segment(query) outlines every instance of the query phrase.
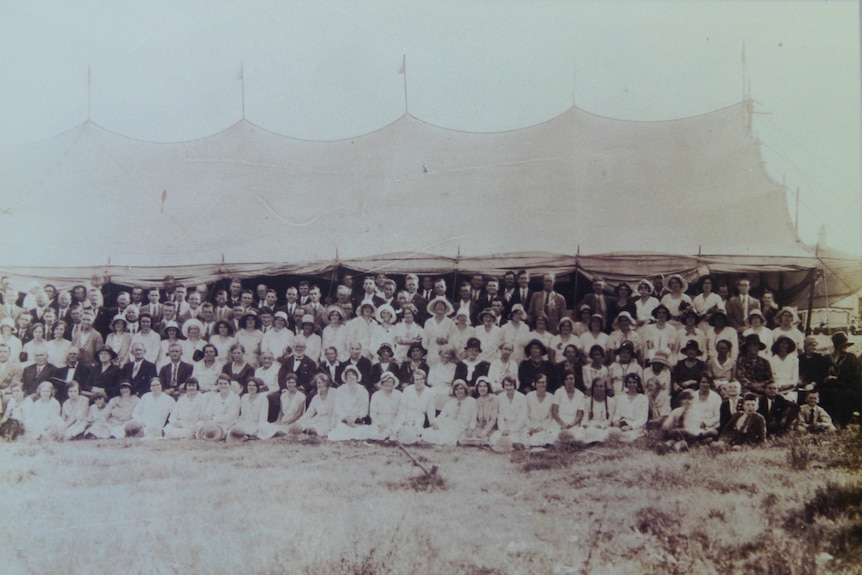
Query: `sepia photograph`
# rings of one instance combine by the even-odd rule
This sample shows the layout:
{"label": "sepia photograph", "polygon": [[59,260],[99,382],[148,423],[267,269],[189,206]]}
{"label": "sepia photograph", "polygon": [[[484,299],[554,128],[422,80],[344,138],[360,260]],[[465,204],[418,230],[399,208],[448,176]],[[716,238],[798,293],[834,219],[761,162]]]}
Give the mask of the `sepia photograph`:
{"label": "sepia photograph", "polygon": [[9,575],[75,574],[548,575],[682,574],[859,575],[862,564],[862,3],[803,0],[402,0],[118,1],[113,0],[0,2],[0,282],[0,572]]}

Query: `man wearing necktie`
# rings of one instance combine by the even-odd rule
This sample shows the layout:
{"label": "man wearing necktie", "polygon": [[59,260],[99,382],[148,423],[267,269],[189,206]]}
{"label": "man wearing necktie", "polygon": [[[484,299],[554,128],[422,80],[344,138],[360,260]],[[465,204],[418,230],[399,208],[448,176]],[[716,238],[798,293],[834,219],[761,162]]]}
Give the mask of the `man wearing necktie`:
{"label": "man wearing necktie", "polygon": [[543,276],[543,291],[535,294],[532,297],[528,311],[529,318],[534,321],[536,316],[540,313],[547,317],[548,323],[548,331],[556,335],[558,326],[560,319],[566,315],[566,302],[564,297],[560,294],[554,291],[555,279],[555,274],[548,273]]}
{"label": "man wearing necktie", "polygon": [[760,311],[760,302],[755,298],[751,297],[749,293],[750,287],[750,280],[746,277],[742,277],[737,282],[737,287],[739,295],[731,298],[726,305],[727,316],[729,325],[741,332],[745,330],[748,326],[748,315],[756,309]]}

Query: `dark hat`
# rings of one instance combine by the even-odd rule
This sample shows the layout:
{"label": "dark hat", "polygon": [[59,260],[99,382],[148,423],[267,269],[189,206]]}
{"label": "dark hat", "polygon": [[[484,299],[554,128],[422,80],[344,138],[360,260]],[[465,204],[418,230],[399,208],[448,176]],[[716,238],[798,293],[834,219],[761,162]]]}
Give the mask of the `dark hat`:
{"label": "dark hat", "polygon": [[541,341],[537,339],[532,339],[525,347],[525,354],[529,355],[530,349],[534,346],[539,346],[541,351],[541,355],[547,355],[547,349],[545,345]]}
{"label": "dark hat", "polygon": [[715,325],[715,319],[720,316],[724,318],[726,325],[727,323],[727,312],[723,309],[719,308],[714,311],[709,319],[709,324],[714,327]]}
{"label": "dark hat", "polygon": [[482,353],[481,342],[477,337],[472,337],[467,340],[465,345],[465,349],[475,348],[478,352]]}
{"label": "dark hat", "polygon": [[410,355],[414,349],[419,349],[421,352],[423,356],[427,354],[427,351],[420,342],[415,342],[411,344],[410,345],[408,351],[408,355]]}
{"label": "dark hat", "polygon": [[108,352],[111,356],[112,360],[117,358],[117,353],[113,350],[111,346],[105,345],[101,345],[103,346],[98,347],[96,351],[96,357],[98,357],[99,353],[104,352]]}
{"label": "dark hat", "polygon": [[131,389],[133,387],[132,386],[129,380],[125,379],[124,379],[119,382],[118,387],[122,388],[123,387],[127,387]]}
{"label": "dark hat", "polygon": [[835,349],[841,349],[854,345],[854,343],[848,340],[847,334],[841,331],[832,334],[831,338],[833,345]]}
{"label": "dark hat", "polygon": [[386,350],[389,352],[390,356],[394,355],[393,349],[391,345],[387,342],[383,342],[378,348],[376,352],[379,355],[381,351]]}
{"label": "dark hat", "polygon": [[617,350],[617,354],[624,350],[626,350],[634,354],[635,352],[635,348],[634,343],[628,340],[622,342]]}
{"label": "dark hat", "polygon": [[666,313],[669,320],[672,317],[669,308],[663,304],[661,304],[652,310],[651,315],[655,318],[657,318],[658,312],[663,309]]}
{"label": "dark hat", "polygon": [[220,320],[215,323],[213,332],[214,331],[213,335],[217,335],[219,326],[223,325],[227,326],[229,334],[233,336],[234,330],[233,325],[229,322],[225,320]]}
{"label": "dark hat", "polygon": [[683,352],[688,351],[686,350],[693,349],[699,356],[703,351],[699,348],[699,345],[697,341],[693,339],[689,339],[681,350]]}
{"label": "dark hat", "polygon": [[742,349],[746,349],[751,344],[756,344],[760,350],[766,349],[766,345],[762,342],[757,334],[752,333],[745,337],[744,341],[742,345]]}
{"label": "dark hat", "polygon": [[[686,306],[681,312],[680,316],[680,320],[684,322],[688,316],[693,316],[695,319],[695,321],[700,321],[700,316],[696,311],[693,306]],[[683,302],[684,306],[686,302]]]}
{"label": "dark hat", "polygon": [[796,345],[794,341],[790,338],[782,335],[777,338],[773,343],[771,349],[773,355],[778,355],[778,346],[781,341],[785,341],[789,343],[788,349],[788,353],[793,353],[796,349]]}
{"label": "dark hat", "polygon": [[239,325],[240,329],[244,329],[248,318],[253,318],[255,323],[255,329],[260,329],[262,325],[262,322],[259,316],[255,313],[247,313],[241,317],[238,325]]}
{"label": "dark hat", "polygon": [[496,316],[491,308],[487,308],[483,310],[477,315],[477,319],[481,321],[483,320],[484,316],[489,315],[490,315],[492,319],[496,320]]}

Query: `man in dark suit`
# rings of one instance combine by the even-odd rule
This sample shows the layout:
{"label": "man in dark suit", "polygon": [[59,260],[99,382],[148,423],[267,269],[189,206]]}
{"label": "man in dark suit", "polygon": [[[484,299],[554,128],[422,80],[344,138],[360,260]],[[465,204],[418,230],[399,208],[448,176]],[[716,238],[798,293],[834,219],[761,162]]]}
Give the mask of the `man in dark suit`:
{"label": "man in dark suit", "polygon": [[592,280],[592,292],[585,295],[578,306],[578,310],[583,305],[589,305],[592,315],[597,314],[602,315],[604,328],[607,333],[611,330],[613,318],[608,318],[609,301],[608,297],[604,294],[605,283],[602,278],[597,277]]}
{"label": "man in dark suit", "polygon": [[797,404],[789,401],[782,396],[778,394],[778,384],[774,381],[767,384],[764,389],[764,395],[759,398],[757,412],[763,416],[766,422],[767,435],[779,435],[787,432],[795,421],[799,408]]}
{"label": "man in dark suit", "polygon": [[166,365],[162,367],[158,374],[158,378],[162,383],[163,391],[175,398],[179,396],[180,388],[192,374],[193,370],[193,365],[181,361],[182,350],[182,346],[177,343],[169,345],[168,352],[171,361]]}
{"label": "man in dark suit", "polygon": [[324,352],[317,372],[326,374],[332,382],[332,387],[337,387],[341,382],[337,380],[341,373],[339,370],[340,366],[340,363],[337,358],[337,349],[331,346],[324,349]]}
{"label": "man in dark suit", "polygon": [[288,318],[288,328],[295,333],[296,333],[298,327],[295,322],[296,310],[302,307],[299,303],[299,293],[296,287],[288,287],[285,293],[286,305],[278,307],[276,311],[282,311],[286,313]]}
{"label": "man in dark suit", "polygon": [[479,306],[472,299],[471,284],[467,282],[463,282],[459,288],[459,298],[454,304],[454,309],[453,316],[459,313],[466,313],[469,319],[469,325],[476,325],[477,321],[477,315],[480,310]]}
{"label": "man in dark suit", "polygon": [[422,277],[422,282],[421,289],[417,290],[417,292],[423,299],[426,303],[435,297],[434,286],[434,281],[433,276],[427,275]]}
{"label": "man in dark suit", "polygon": [[750,280],[746,277],[742,277],[737,282],[738,296],[732,297],[726,302],[726,310],[729,325],[741,332],[745,330],[748,326],[748,315],[755,309],[760,310],[760,302],[749,294],[750,286]]}
{"label": "man in dark suit", "polygon": [[50,380],[55,375],[56,367],[48,362],[47,352],[43,349],[36,349],[34,352],[34,359],[35,363],[25,367],[22,374],[23,390],[26,395],[35,394],[38,387],[41,382]]}
{"label": "man in dark suit", "polygon": [[543,291],[535,293],[531,300],[530,305],[527,309],[528,316],[534,321],[538,314],[542,313],[547,317],[548,323],[547,330],[556,335],[558,328],[558,324],[561,318],[567,316],[565,297],[554,290],[555,278],[554,274],[548,273],[543,276]]}
{"label": "man in dark suit", "polygon": [[384,304],[385,300],[376,293],[375,289],[376,285],[374,279],[369,276],[363,282],[363,293],[354,298],[354,309],[358,310],[362,303],[370,303],[374,306],[375,310],[380,306]]}
{"label": "man in dark suit", "polygon": [[131,350],[134,361],[128,363],[121,369],[121,379],[128,380],[132,387],[132,392],[140,396],[149,391],[149,384],[151,379],[157,376],[157,368],[155,364],[145,359],[145,346],[138,341],[132,345]]}
{"label": "man in dark suit", "polygon": [[314,375],[318,372],[318,367],[312,359],[305,355],[306,347],[306,340],[304,336],[298,335],[294,340],[293,350],[294,354],[282,360],[282,364],[278,373],[278,381],[280,389],[286,389],[285,380],[287,374],[294,373],[298,379],[298,385],[309,398],[312,391],[312,382]]}
{"label": "man in dark suit", "polygon": [[90,367],[79,361],[79,351],[77,347],[72,346],[67,350],[66,359],[66,363],[64,366],[57,368],[52,378],[52,382],[55,387],[55,398],[61,403],[67,399],[66,383],[74,381],[79,383],[82,391],[88,391],[90,387],[89,383],[92,371]]}
{"label": "man in dark suit", "polygon": [[503,284],[499,294],[506,304],[508,313],[508,308],[512,303],[518,289],[516,275],[513,271],[506,271],[503,277]]}
{"label": "man in dark suit", "polygon": [[419,292],[419,277],[415,274],[408,274],[405,278],[405,289],[408,295],[408,302],[416,307],[419,315],[415,319],[420,325],[424,325],[425,318],[427,320],[426,311],[427,302]]}
{"label": "man in dark suit", "polygon": [[480,311],[489,308],[491,300],[492,300],[500,295],[499,290],[499,280],[495,277],[490,277],[485,283],[484,289],[480,294],[476,300],[475,300]]}
{"label": "man in dark suit", "polygon": [[526,270],[520,270],[517,275],[517,286],[512,296],[507,309],[507,315],[511,308],[515,304],[521,304],[527,310],[533,295],[535,292],[529,288],[530,276]]}
{"label": "man in dark suit", "polygon": [[372,367],[371,361],[363,355],[362,345],[356,341],[349,344],[349,358],[340,364],[337,376],[337,381],[342,383],[342,374],[347,366],[352,365],[357,368],[362,376],[362,381],[369,381],[371,377]]}

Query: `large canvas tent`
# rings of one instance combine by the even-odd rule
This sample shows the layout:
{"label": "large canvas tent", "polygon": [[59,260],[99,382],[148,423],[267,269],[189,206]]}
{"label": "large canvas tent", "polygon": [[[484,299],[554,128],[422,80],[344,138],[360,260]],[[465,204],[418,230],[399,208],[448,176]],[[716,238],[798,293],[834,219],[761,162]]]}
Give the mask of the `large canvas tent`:
{"label": "large canvas tent", "polygon": [[89,278],[92,273],[111,275],[116,284],[153,285],[168,273],[193,284],[225,278],[286,274],[325,275],[340,267],[363,271],[447,273],[457,270],[495,273],[518,268],[603,275],[621,280],[679,272],[693,278],[702,272],[780,274],[781,287],[800,300],[817,269],[835,272],[833,297],[857,291],[860,281],[858,260],[834,254],[830,265],[797,238],[786,206],[785,189],[766,173],[756,138],[749,131],[749,103],[744,102],[696,117],[657,122],[620,121],[596,116],[575,107],[540,125],[501,133],[471,133],[436,127],[407,114],[375,132],[339,141],[306,141],[275,134],[244,119],[212,136],[179,143],[155,143],[126,138],[89,121],[50,140],[0,151],[0,240],[3,246],[0,268],[8,275],[66,284]]}

